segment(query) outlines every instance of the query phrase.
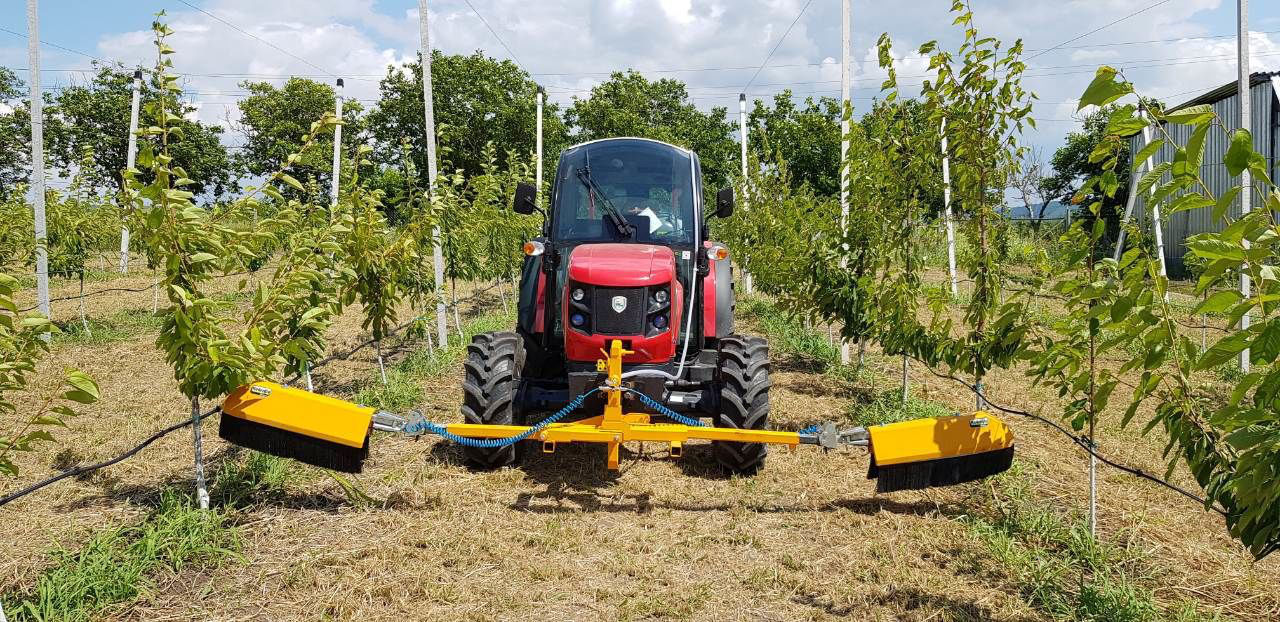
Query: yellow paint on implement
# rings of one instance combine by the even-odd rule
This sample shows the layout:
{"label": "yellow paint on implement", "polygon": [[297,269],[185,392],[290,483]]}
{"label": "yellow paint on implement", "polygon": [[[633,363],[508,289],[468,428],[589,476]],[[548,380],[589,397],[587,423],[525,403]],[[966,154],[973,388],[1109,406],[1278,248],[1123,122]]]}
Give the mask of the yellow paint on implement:
{"label": "yellow paint on implement", "polygon": [[1013,433],[1003,422],[983,410],[972,415],[968,415],[914,420],[877,426],[867,427],[871,441],[871,449],[877,465],[886,466],[942,459],[988,452],[1007,448],[1013,444]]}
{"label": "yellow paint on implement", "polygon": [[302,435],[356,448],[363,447],[371,426],[374,409],[360,406],[341,400],[264,381],[258,381],[238,388],[226,397],[222,407],[224,415],[229,415]]}

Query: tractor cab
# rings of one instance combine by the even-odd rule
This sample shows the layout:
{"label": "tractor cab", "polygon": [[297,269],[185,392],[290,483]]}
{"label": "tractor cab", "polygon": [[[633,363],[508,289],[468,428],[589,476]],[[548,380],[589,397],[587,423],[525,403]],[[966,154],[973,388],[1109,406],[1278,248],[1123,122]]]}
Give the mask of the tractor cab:
{"label": "tractor cab", "polygon": [[[564,150],[560,157],[541,236],[527,244],[519,326],[528,340],[537,342],[539,350],[572,367],[592,365],[616,338],[631,352],[623,361],[629,366],[650,366],[667,375],[692,372],[699,354],[714,338],[732,330],[732,296],[727,252],[706,240],[708,231],[703,203],[702,177],[697,154],[680,147],[649,139],[621,138],[587,142]],[[535,211],[533,187],[523,185],[517,192],[514,208],[519,212]],[[719,196],[717,214],[728,217],[733,207],[732,191]]]}

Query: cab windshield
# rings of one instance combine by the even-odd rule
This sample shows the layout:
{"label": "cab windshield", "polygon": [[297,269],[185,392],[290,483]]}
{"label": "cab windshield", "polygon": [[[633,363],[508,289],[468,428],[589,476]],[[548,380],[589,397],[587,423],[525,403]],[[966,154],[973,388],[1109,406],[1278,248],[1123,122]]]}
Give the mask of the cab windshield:
{"label": "cab windshield", "polygon": [[566,241],[632,241],[673,245],[693,243],[694,199],[691,156],[678,148],[647,140],[623,139],[592,143],[573,148],[562,154],[557,174],[554,213],[554,239]]}

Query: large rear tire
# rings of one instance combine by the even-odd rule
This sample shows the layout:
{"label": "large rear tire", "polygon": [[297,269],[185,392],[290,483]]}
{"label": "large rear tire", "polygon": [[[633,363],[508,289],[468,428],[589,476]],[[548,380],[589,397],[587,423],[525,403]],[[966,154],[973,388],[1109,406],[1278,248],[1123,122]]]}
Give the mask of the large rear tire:
{"label": "large rear tire", "polygon": [[[757,430],[768,429],[770,369],[767,341],[763,338],[732,335],[719,340],[719,374],[720,396],[717,426]],[[762,467],[767,454],[767,446],[762,443],[715,441],[712,445],[717,462],[732,475],[754,476]]]}
{"label": "large rear tire", "polygon": [[[518,389],[523,361],[523,345],[520,337],[514,332],[493,332],[476,335],[468,346],[464,369],[462,414],[467,424],[517,425],[522,424],[514,409],[514,399]],[[492,448],[463,447],[469,465],[477,469],[490,470],[514,464],[518,459],[520,442],[506,447]]]}

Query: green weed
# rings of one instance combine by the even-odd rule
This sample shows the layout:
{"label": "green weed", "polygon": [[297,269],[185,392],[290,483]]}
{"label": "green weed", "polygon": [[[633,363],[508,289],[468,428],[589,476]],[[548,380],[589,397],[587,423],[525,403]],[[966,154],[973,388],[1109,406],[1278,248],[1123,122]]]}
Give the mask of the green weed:
{"label": "green weed", "polygon": [[163,318],[147,309],[130,309],[117,312],[101,318],[87,317],[88,330],[78,317],[59,322],[60,333],[55,333],[54,339],[55,343],[86,345],[99,345],[128,340],[151,334],[159,330],[163,322]]}
{"label": "green weed", "polygon": [[905,403],[903,402],[900,387],[878,393],[870,402],[859,403],[855,401],[847,408],[846,417],[853,424],[864,426],[879,425],[923,418],[933,418],[953,415],[954,413],[943,404],[919,398],[909,394]]}
{"label": "green weed", "polygon": [[133,601],[145,595],[155,584],[155,574],[177,573],[185,568],[215,566],[234,554],[238,546],[238,535],[228,526],[225,512],[218,509],[202,511],[195,507],[189,497],[168,490],[162,494],[160,505],[140,524],[106,530],[94,536],[79,551],[57,550],[52,553],[55,563],[38,578],[35,585],[26,592],[5,596],[4,601],[18,605],[7,609],[11,620],[72,621],[87,621],[113,606]]}
{"label": "green weed", "polygon": [[451,333],[452,337],[448,346],[444,348],[436,347],[433,352],[419,347],[402,360],[388,367],[386,371],[386,383],[376,374],[353,397],[353,402],[393,412],[402,412],[421,404],[424,398],[423,381],[452,372],[458,361],[465,354],[466,346],[474,335],[486,332],[511,329],[515,324],[514,313],[497,312],[479,316],[463,324],[464,339],[460,343],[456,338],[456,333]]}
{"label": "green weed", "polygon": [[1016,460],[1012,469],[994,478],[995,488],[999,493],[988,516],[970,515],[962,519],[986,546],[988,556],[1016,585],[1029,604],[1052,619],[1109,622],[1144,622],[1169,619],[1192,621],[1220,619],[1201,615],[1194,601],[1182,602],[1166,610],[1157,604],[1151,591],[1144,586],[1149,577],[1135,574],[1142,566],[1137,549],[1109,544],[1091,537],[1085,522],[1079,516],[1065,516],[1035,498],[1031,476],[1025,463]]}
{"label": "green weed", "polygon": [[239,458],[225,461],[216,475],[210,493],[212,501],[219,506],[242,507],[256,501],[280,496],[290,485],[303,479],[303,472],[292,461],[256,451],[246,450]]}
{"label": "green weed", "polygon": [[760,296],[747,296],[738,301],[737,310],[741,317],[756,324],[769,338],[771,355],[775,358],[785,357],[800,365],[823,372],[839,363],[839,346],[828,341],[828,336],[806,326],[800,318],[786,312],[771,300]]}

